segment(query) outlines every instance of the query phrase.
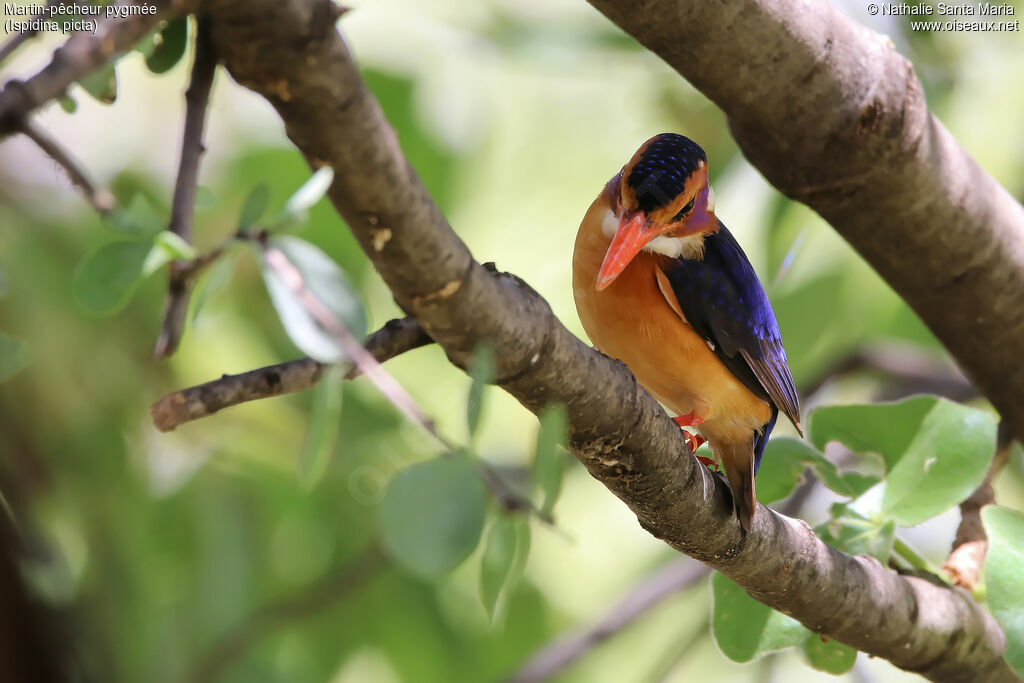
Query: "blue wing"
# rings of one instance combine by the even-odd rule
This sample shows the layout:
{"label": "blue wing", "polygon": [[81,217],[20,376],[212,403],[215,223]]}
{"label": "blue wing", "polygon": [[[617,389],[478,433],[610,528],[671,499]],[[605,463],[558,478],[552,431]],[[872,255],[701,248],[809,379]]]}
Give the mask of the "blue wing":
{"label": "blue wing", "polygon": [[778,325],[769,301],[745,253],[725,226],[719,222],[719,231],[705,237],[703,259],[672,259],[663,268],[687,322],[712,346],[714,352],[728,369],[755,394],[773,406],[773,415],[756,447],[758,463],[769,432],[774,425],[777,410],[781,410],[800,431],[799,401],[787,360]]}

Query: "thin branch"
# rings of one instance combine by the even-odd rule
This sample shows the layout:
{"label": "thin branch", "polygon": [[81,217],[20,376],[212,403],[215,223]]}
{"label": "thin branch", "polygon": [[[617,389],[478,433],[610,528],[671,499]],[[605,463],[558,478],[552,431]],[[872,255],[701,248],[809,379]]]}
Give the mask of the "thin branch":
{"label": "thin branch", "polygon": [[884,343],[857,349],[833,363],[801,388],[802,395],[809,397],[819,392],[836,378],[856,372],[879,372],[885,377],[887,385],[882,394],[883,400],[889,400],[917,393],[932,393],[957,401],[967,401],[978,397],[979,392],[967,378],[952,365],[906,344]]}
{"label": "thin branch", "polygon": [[64,169],[72,183],[81,189],[86,198],[95,210],[101,214],[107,214],[115,208],[116,201],[112,194],[105,189],[96,187],[76,161],[54,140],[30,121],[26,120],[21,125],[21,131],[29,138],[46,154]]}
{"label": "thin branch", "polygon": [[[275,270],[283,283],[298,297],[306,311],[324,331],[333,336],[344,355],[351,360],[358,373],[367,377],[388,400],[408,419],[422,428],[433,437],[450,453],[456,452],[459,448],[439,432],[434,421],[428,417],[407,391],[350,332],[341,321],[307,286],[301,273],[282,251],[263,240],[264,260],[271,269]],[[515,491],[495,469],[483,460],[477,460],[476,465],[485,484],[508,511],[528,511],[536,513],[541,521],[553,525],[553,518],[548,514],[541,514],[529,498]]]}
{"label": "thin branch", "polygon": [[975,589],[988,548],[988,540],[981,518],[981,510],[984,506],[995,503],[994,480],[1009,460],[1013,441],[1005,422],[1000,422],[996,450],[987,473],[981,485],[966,499],[960,505],[962,519],[956,533],[951,552],[942,568],[952,578],[954,583],[970,591]]}
{"label": "thin branch", "polygon": [[411,421],[423,428],[449,451],[456,451],[456,446],[439,433],[433,420],[428,418],[405,388],[388,373],[375,358],[352,334],[336,315],[308,288],[300,271],[281,250],[269,245],[264,245],[264,259],[268,266],[277,273],[281,280],[299,299],[306,311],[322,329],[332,336],[343,354],[350,360],[361,375],[365,375],[390,402]]}
{"label": "thin branch", "polygon": [[169,230],[191,243],[194,207],[200,158],[205,149],[203,142],[204,127],[210,94],[218,61],[217,54],[210,35],[209,18],[199,16],[197,23],[195,51],[189,86],[185,93],[186,107],[180,161],[173,196]]}
{"label": "thin branch", "polygon": [[378,549],[372,548],[359,557],[318,581],[285,595],[276,601],[258,610],[219,638],[206,650],[183,680],[192,683],[205,683],[215,681],[237,660],[264,638],[276,631],[297,621],[319,613],[361,589],[387,565],[387,560]]}
{"label": "thin branch", "polygon": [[[630,593],[612,608],[596,623],[584,629],[560,637],[536,651],[509,681],[521,683],[546,680],[560,673],[595,647],[623,630],[663,602],[681,591],[696,585],[710,572],[710,568],[686,558],[665,565],[638,583]],[[819,482],[809,469],[804,476],[804,480],[781,508],[783,514],[792,515],[797,514]],[[669,670],[682,653],[677,653],[661,668]],[[693,644],[687,639],[684,650]]]}
{"label": "thin branch", "polygon": [[[311,388],[319,379],[325,366],[309,357],[268,366],[237,375],[225,375],[215,380],[168,394],[154,403],[150,410],[155,426],[161,431],[169,431],[187,422],[209,416],[224,408],[250,401],[302,391]],[[366,349],[378,362],[384,362],[407,351],[429,344],[431,340],[414,320],[405,318],[391,320],[366,340]],[[355,365],[346,378],[354,377]]]}
{"label": "thin branch", "polygon": [[[205,149],[203,142],[203,132],[210,93],[218,61],[217,55],[210,36],[209,19],[200,16],[197,20],[196,43],[190,84],[185,94],[186,109],[180,161],[173,195],[169,230],[178,235],[186,242],[191,243],[194,208],[200,158]],[[162,329],[154,350],[157,359],[175,353],[183,334],[190,296],[195,283],[187,262],[175,261],[169,266],[169,286]]]}
{"label": "thin branch", "polygon": [[[34,37],[38,34],[38,30],[32,29],[13,34],[2,44],[0,44],[0,64],[23,44]],[[44,7],[47,9],[53,5],[58,4],[62,6],[66,4],[63,0],[47,0]],[[30,21],[40,20],[47,16],[48,12],[39,12],[34,15]]]}
{"label": "thin branch", "polygon": [[705,617],[692,626],[672,647],[661,660],[653,668],[651,675],[649,679],[652,683],[661,683],[670,679],[676,668],[685,661],[697,646],[701,644],[710,636],[711,624],[710,618]]}
{"label": "thin branch", "polygon": [[508,683],[534,683],[549,679],[565,669],[593,648],[621,631],[670,597],[695,585],[710,574],[709,568],[688,558],[684,558],[672,562],[660,568],[640,583],[595,624],[579,632],[561,637],[534,654],[521,669],[508,679]]}
{"label": "thin branch", "polygon": [[[146,6],[156,8],[155,14],[135,14],[124,19],[108,18],[100,19],[96,32],[79,32],[72,35],[63,46],[56,50],[50,63],[27,81],[9,80],[0,91],[0,139],[19,131],[30,113],[39,107],[61,96],[72,83],[99,69],[118,54],[128,50],[161,21],[189,12],[199,4],[199,0],[146,0]],[[142,3],[120,0],[115,6],[137,6]]]}
{"label": "thin branch", "polygon": [[[594,352],[556,321],[547,303],[517,278],[484,270],[449,226],[402,153],[394,132],[363,81],[347,47],[332,24],[311,20],[320,5],[309,0],[218,0],[207,7],[215,15],[214,39],[225,65],[236,81],[262,94],[282,115],[287,133],[314,167],[326,163],[336,170],[328,195],[389,287],[399,305],[421,324],[454,363],[464,368],[477,345],[485,340],[495,349],[497,383],[536,414],[553,402],[567,405],[570,449],[591,473],[635,511],[641,525],[656,537],[719,570],[759,600],[798,619],[813,630],[933,679],[1016,680],[1002,656],[1006,640],[993,618],[964,592],[887,571],[875,559],[849,556],[821,542],[807,524],[759,507],[750,534],[741,534],[725,483],[712,476],[694,458],[678,457],[687,451],[678,427],[623,366]],[[999,312],[984,302],[987,317],[979,343],[991,354],[993,339],[1016,339],[1016,322],[1003,329]],[[686,12],[677,8],[677,18],[649,23],[649,10],[631,9],[640,24],[675,31]],[[771,24],[780,11],[758,8],[747,16],[737,6],[726,16]],[[714,16],[685,29],[697,33],[714,26],[714,34],[699,37],[698,43],[726,39]],[[799,138],[812,123],[796,128],[780,124],[765,135],[771,141],[791,132]],[[890,177],[873,190],[892,193],[904,191],[904,184]],[[734,71],[744,74],[776,62],[764,56]],[[963,250],[957,249],[958,268],[939,258],[947,274],[963,271]],[[968,353],[971,376],[992,370]],[[844,38],[870,52],[854,28],[845,28]],[[760,44],[741,31],[733,31],[729,40],[746,40],[745,51]],[[1024,359],[1011,359],[997,373],[1000,381],[1006,381],[1006,367],[1024,367]],[[706,65],[720,50],[708,49],[691,57]],[[871,217],[875,240],[892,251],[892,239],[877,241],[878,216]],[[877,207],[892,208],[892,197],[878,196]],[[887,238],[903,227],[886,219]],[[935,234],[915,219],[907,228]],[[797,168],[792,151],[776,154]],[[886,82],[886,75],[872,72],[872,83]],[[991,179],[979,179],[991,200]],[[836,22],[846,22],[837,12],[829,16],[834,31]],[[996,210],[1002,221],[1006,207],[996,198]],[[1005,264],[992,264],[1009,283]],[[774,55],[789,55],[785,45],[777,45]],[[995,286],[986,291],[1001,296],[1007,291]],[[800,61],[803,77],[813,64]],[[842,170],[834,159],[823,167]],[[819,116],[825,104],[807,110]],[[949,219],[935,223],[947,230]],[[998,249],[982,252],[998,258]],[[773,85],[778,78],[760,76]],[[927,318],[935,311],[918,309]]]}

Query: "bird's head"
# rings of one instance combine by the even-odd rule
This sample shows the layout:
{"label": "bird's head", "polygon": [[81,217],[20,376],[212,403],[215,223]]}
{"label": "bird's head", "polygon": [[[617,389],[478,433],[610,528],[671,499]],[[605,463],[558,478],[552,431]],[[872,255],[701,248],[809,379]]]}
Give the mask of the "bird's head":
{"label": "bird's head", "polygon": [[606,235],[612,238],[597,278],[597,290],[607,288],[641,251],[649,251],[674,258],[695,256],[703,253],[703,237],[719,229],[714,212],[714,194],[708,182],[707,159],[701,147],[688,138],[674,133],[663,133],[645,142],[608,186],[613,211],[603,226]]}

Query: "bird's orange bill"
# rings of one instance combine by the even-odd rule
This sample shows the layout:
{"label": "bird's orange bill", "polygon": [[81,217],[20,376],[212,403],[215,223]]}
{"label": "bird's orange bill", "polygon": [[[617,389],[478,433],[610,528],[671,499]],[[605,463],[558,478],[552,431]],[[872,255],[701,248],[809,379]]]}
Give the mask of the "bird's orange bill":
{"label": "bird's orange bill", "polygon": [[624,216],[606,253],[596,281],[596,288],[599,292],[609,286],[622,272],[650,240],[657,236],[657,232],[647,227],[646,222],[646,217],[643,211],[639,211],[630,217]]}

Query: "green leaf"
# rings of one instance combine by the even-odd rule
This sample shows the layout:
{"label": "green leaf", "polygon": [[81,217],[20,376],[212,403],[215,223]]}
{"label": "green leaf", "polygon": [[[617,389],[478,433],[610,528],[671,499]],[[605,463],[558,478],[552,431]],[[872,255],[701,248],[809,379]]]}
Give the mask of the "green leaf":
{"label": "green leaf", "polygon": [[312,489],[320,482],[325,472],[338,437],[342,403],[342,386],[344,374],[339,366],[325,368],[323,375],[313,391],[311,412],[300,456],[300,478],[307,489]]}
{"label": "green leaf", "polygon": [[920,424],[934,405],[934,399],[929,397],[914,397],[901,402],[891,403],[827,406],[815,409],[810,415],[808,431],[811,440],[819,450],[823,450],[829,441],[839,441],[857,453],[876,453],[882,456],[887,470],[891,469],[910,445],[917,433]]}
{"label": "green leaf", "polygon": [[196,257],[196,253],[193,247],[186,242],[178,235],[169,231],[162,231],[155,236],[151,249],[143,265],[142,276],[147,277],[155,272],[168,263],[175,260],[190,260]]}
{"label": "green leaf", "polygon": [[472,461],[468,457],[452,455],[413,465],[399,472],[392,480],[385,495],[380,512],[380,527],[382,543],[390,555],[403,566],[426,578],[437,578],[459,565],[477,547],[483,528],[487,499],[487,493]]}
{"label": "green leaf", "polygon": [[549,516],[560,494],[564,474],[565,460],[561,452],[560,447],[566,437],[568,420],[565,407],[559,404],[550,406],[541,414],[539,424],[533,468],[534,478],[542,493],[542,500],[539,511],[542,517]]}
{"label": "green leaf", "polygon": [[186,17],[180,17],[172,20],[163,27],[153,42],[153,50],[146,58],[145,62],[151,72],[157,74],[165,73],[178,63],[184,54],[187,42],[188,27]]}
{"label": "green leaf", "polygon": [[495,374],[495,361],[493,349],[486,343],[482,343],[477,348],[470,363],[470,375],[472,382],[467,400],[467,423],[469,435],[471,440],[476,436],[479,427],[483,404],[484,392],[486,385],[493,381]]}
{"label": "green leaf", "polygon": [[143,276],[143,266],[152,247],[151,240],[138,241],[122,241],[106,244],[90,254],[79,266],[73,279],[73,292],[77,301],[85,310],[98,314],[110,315],[126,305]]}
{"label": "green leaf", "polygon": [[827,522],[815,528],[815,532],[825,543],[850,554],[863,554],[872,556],[879,560],[883,565],[887,565],[891,556],[895,539],[895,523],[891,520],[880,523],[847,513],[845,505],[833,506],[834,517]]}
{"label": "green leaf", "polygon": [[526,519],[505,514],[498,517],[492,524],[488,532],[481,564],[480,583],[481,599],[489,615],[496,621],[501,611],[499,601],[511,588],[520,577],[525,564],[529,549],[529,525]]}
{"label": "green leaf", "polygon": [[315,172],[287,201],[279,214],[269,222],[268,228],[276,230],[305,222],[308,217],[308,210],[324,196],[333,182],[334,172],[331,167],[322,167]]}
{"label": "green leaf", "polygon": [[6,381],[14,377],[30,363],[30,351],[24,342],[0,332],[0,382]]}
{"label": "green leaf", "polygon": [[1002,628],[1007,640],[1005,659],[1017,674],[1024,677],[1024,540],[1024,513],[1001,506],[988,506],[982,509],[982,518],[989,541],[989,547],[985,562],[987,597],[990,609]]}
{"label": "green leaf", "polygon": [[757,475],[757,495],[760,502],[767,503],[782,499],[789,495],[800,481],[804,469],[809,467],[822,482],[833,491],[849,497],[856,497],[878,482],[877,478],[855,473],[839,473],[834,464],[821,453],[802,440],[788,437],[779,437],[769,441]]}
{"label": "green leaf", "polygon": [[259,183],[250,192],[243,203],[239,219],[238,228],[241,230],[247,229],[255,225],[262,217],[265,211],[269,198],[269,191],[266,183]]}
{"label": "green leaf", "polygon": [[115,66],[112,62],[104,67],[84,77],[77,82],[94,98],[103,104],[112,104],[117,98],[117,80]]}
{"label": "green leaf", "polygon": [[157,212],[142,193],[135,193],[126,205],[120,206],[106,216],[104,220],[107,226],[115,232],[138,236],[154,235],[164,229],[167,223]]}
{"label": "green leaf", "polygon": [[[362,304],[338,264],[317,247],[301,239],[291,236],[281,236],[274,239],[270,246],[279,250],[301,275],[303,284],[357,340],[362,340],[366,332],[366,319]],[[289,337],[303,352],[321,362],[332,363],[340,361],[344,356],[335,337],[324,330],[307,310],[300,296],[264,258],[262,263],[264,280],[275,308]]]}
{"label": "green leaf", "polygon": [[813,668],[836,675],[844,674],[853,668],[857,657],[857,650],[832,639],[824,639],[821,635],[810,632],[802,647],[806,660]]}
{"label": "green leaf", "polygon": [[803,473],[807,467],[803,452],[804,444],[794,439],[776,438],[768,442],[756,478],[756,498],[764,505],[787,497],[801,481]]}
{"label": "green leaf", "polygon": [[145,58],[152,54],[156,47],[156,41],[158,40],[159,30],[151,31],[134,45],[132,49],[140,54]]}
{"label": "green leaf", "polygon": [[192,319],[194,324],[205,304],[229,286],[237,258],[237,251],[229,248],[220,256],[214,264],[209,267],[208,271],[202,279],[193,298]]}
{"label": "green leaf", "polygon": [[733,661],[742,662],[750,661],[768,652],[802,644],[806,639],[808,630],[796,620],[784,615],[753,599],[739,586],[719,573],[715,573],[712,579],[713,603],[713,634],[722,652]]}
{"label": "green leaf", "polygon": [[334,172],[330,166],[324,166],[316,171],[287,201],[283,210],[283,214],[291,216],[302,216],[325,195],[333,182]]}
{"label": "green leaf", "polygon": [[888,471],[885,479],[860,495],[850,508],[869,518],[892,519],[899,525],[915,525],[939,514],[966,498],[982,481],[995,448],[996,424],[991,414],[935,397],[922,396],[891,404],[838,406],[817,409],[811,416],[811,436],[819,447],[832,440],[839,440],[857,452],[873,452],[882,455]]}
{"label": "green leaf", "polygon": [[520,516],[515,519],[514,526],[517,535],[516,554],[506,585],[511,590],[522,575],[525,569],[531,548],[531,528],[528,517],[524,516]]}
{"label": "green leaf", "polygon": [[64,112],[71,114],[77,110],[77,103],[70,95],[62,95],[58,97],[58,102]]}
{"label": "green leaf", "polygon": [[217,203],[217,197],[211,188],[204,186],[197,186],[194,203],[194,208],[198,211],[212,209]]}

